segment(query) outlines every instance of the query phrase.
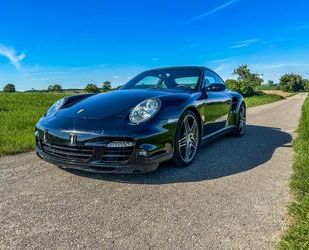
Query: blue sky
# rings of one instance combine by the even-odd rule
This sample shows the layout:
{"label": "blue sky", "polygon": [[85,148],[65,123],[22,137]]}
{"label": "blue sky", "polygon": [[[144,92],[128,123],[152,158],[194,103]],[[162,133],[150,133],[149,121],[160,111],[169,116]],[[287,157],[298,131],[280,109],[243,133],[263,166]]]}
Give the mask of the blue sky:
{"label": "blue sky", "polygon": [[309,0],[270,0],[266,1],[256,0],[209,0],[181,1],[171,0],[141,1],[67,0],[62,1],[32,0],[25,1],[3,0],[0,4],[0,89],[6,82],[13,82],[19,90],[46,88],[49,84],[60,83],[67,88],[80,88],[89,83],[99,84],[106,80],[110,80],[114,86],[124,83],[142,70],[155,67],[175,65],[205,65],[215,70],[226,79],[232,77],[233,68],[240,64],[247,64],[255,71],[264,75],[265,82],[270,79],[277,81],[281,74],[289,72],[299,73],[309,79]]}

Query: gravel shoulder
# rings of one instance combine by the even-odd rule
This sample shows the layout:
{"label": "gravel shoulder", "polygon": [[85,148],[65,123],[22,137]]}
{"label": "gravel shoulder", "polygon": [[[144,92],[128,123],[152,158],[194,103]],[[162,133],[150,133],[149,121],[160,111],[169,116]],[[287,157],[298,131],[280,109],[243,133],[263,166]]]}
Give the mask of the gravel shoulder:
{"label": "gravel shoulder", "polygon": [[301,107],[306,95],[299,94],[285,100],[249,109],[247,134],[242,138],[227,137],[201,148],[193,165],[189,168],[179,169],[171,163],[165,164],[156,172],[142,175],[120,176],[91,174],[75,171],[64,171],[37,158],[33,152],[0,158],[0,248],[117,248],[142,249],[151,248],[160,249],[181,248],[234,249],[242,248],[271,249],[284,227],[285,208],[289,200],[289,190],[288,181],[290,176],[293,155],[292,142],[301,112]]}

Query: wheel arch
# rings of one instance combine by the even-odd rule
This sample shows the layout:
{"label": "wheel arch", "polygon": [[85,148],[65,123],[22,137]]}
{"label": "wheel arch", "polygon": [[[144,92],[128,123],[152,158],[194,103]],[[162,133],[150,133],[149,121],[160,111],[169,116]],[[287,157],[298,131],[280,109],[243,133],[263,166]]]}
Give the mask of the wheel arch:
{"label": "wheel arch", "polygon": [[244,104],[246,109],[246,104],[244,99],[243,96],[237,93],[233,93],[232,98],[232,102],[231,111],[237,113],[238,113],[239,110],[241,105]]}

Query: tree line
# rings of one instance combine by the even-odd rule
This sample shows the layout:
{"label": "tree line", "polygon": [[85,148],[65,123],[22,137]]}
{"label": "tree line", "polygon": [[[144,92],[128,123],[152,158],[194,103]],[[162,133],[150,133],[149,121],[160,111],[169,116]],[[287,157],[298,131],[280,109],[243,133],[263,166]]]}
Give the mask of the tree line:
{"label": "tree line", "polygon": [[[255,94],[259,86],[261,86],[264,81],[262,75],[251,71],[248,66],[249,65],[243,64],[234,69],[233,74],[235,79],[227,79],[225,82],[229,89],[236,91],[240,93],[245,96],[251,96]],[[274,83],[274,81],[270,80],[264,85],[272,86],[283,91],[290,92],[309,91],[309,80],[302,77],[301,75],[293,73],[281,75],[278,85]],[[98,85],[90,83],[85,86],[84,91],[90,93],[107,92],[112,89],[111,83],[110,81],[106,81],[102,83],[101,89]],[[59,92],[63,91],[62,85],[58,84],[48,85],[47,91],[52,92]],[[11,83],[7,83],[3,88],[3,92],[15,92],[16,90],[15,85]]]}
{"label": "tree line", "polygon": [[[234,68],[233,74],[235,77],[235,79],[227,79],[225,82],[229,89],[236,91],[240,93],[245,96],[251,96],[255,94],[259,86],[261,86],[264,81],[262,75],[257,73],[252,72],[247,65],[241,65],[235,69]],[[302,77],[301,75],[293,73],[289,73],[281,76],[277,85],[270,79],[266,85],[273,86],[277,89],[289,92],[309,91],[309,80]]]}
{"label": "tree line", "polygon": [[[94,84],[87,84],[84,88],[83,90],[90,93],[107,92],[111,90],[112,88],[111,83],[110,81],[106,81],[102,83],[102,88],[98,87],[98,85]],[[41,90],[36,92],[60,92],[64,91],[63,86],[62,88],[61,84],[51,84],[53,85],[49,85],[46,90]],[[15,84],[9,83],[3,87],[3,92],[16,92]],[[35,92],[37,91],[33,89],[30,91],[26,91],[29,92]],[[76,90],[78,89],[73,89]]]}

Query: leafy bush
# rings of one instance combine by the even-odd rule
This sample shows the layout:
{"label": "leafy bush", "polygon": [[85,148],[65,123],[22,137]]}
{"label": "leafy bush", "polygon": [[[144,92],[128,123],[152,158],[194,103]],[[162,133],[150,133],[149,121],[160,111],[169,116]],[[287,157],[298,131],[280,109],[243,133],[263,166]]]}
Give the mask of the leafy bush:
{"label": "leafy bush", "polygon": [[3,92],[16,92],[15,85],[13,84],[6,84],[3,89]]}
{"label": "leafy bush", "polygon": [[255,94],[255,89],[262,84],[263,80],[259,74],[251,72],[247,65],[240,65],[239,67],[235,69],[233,73],[237,78],[236,80],[230,79],[226,80],[226,83],[229,89],[239,92],[243,95],[246,96],[251,96]]}
{"label": "leafy bush", "polygon": [[96,93],[100,92],[100,91],[97,85],[93,84],[87,84],[85,88],[85,91],[89,93]]}
{"label": "leafy bush", "polygon": [[304,80],[302,76],[297,74],[291,73],[289,74],[285,74],[280,78],[279,85],[281,90],[289,92],[296,92],[304,90]]}

